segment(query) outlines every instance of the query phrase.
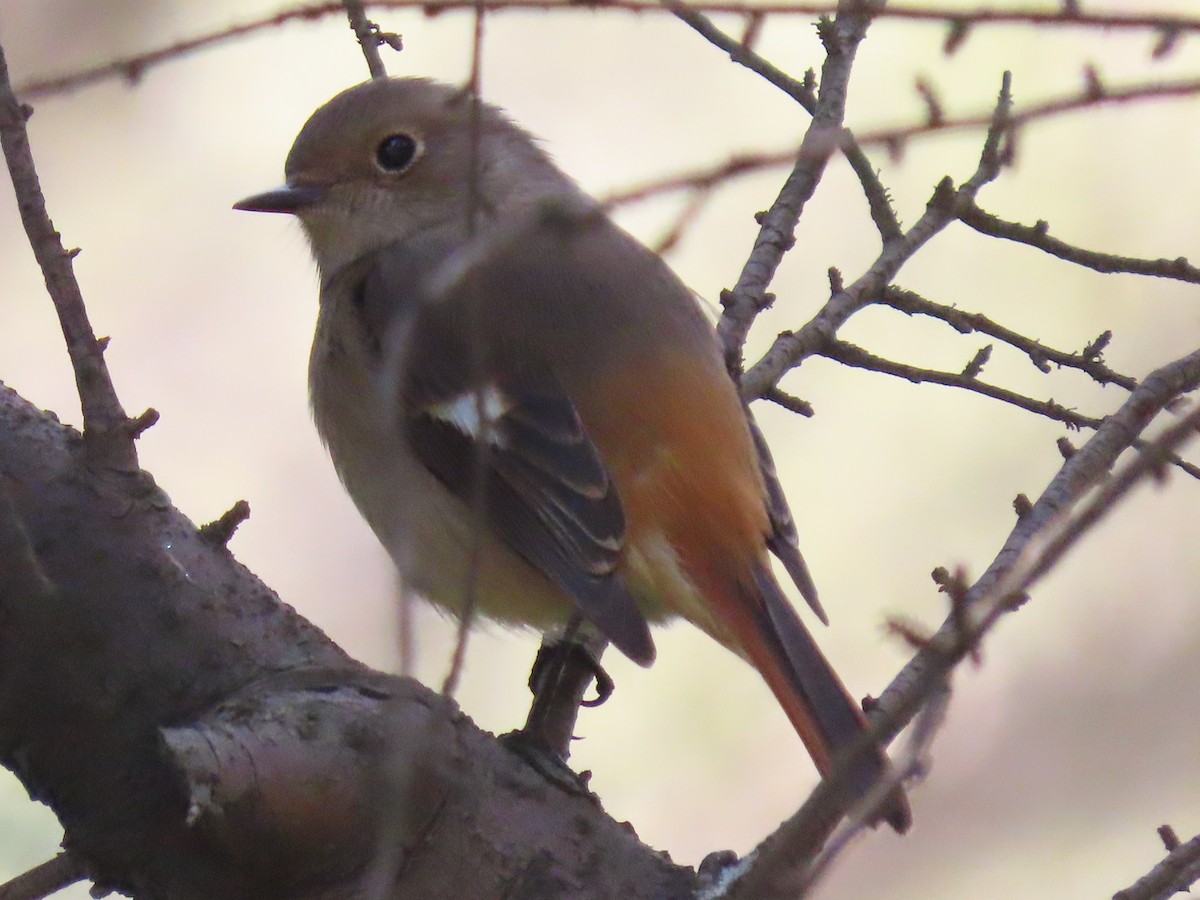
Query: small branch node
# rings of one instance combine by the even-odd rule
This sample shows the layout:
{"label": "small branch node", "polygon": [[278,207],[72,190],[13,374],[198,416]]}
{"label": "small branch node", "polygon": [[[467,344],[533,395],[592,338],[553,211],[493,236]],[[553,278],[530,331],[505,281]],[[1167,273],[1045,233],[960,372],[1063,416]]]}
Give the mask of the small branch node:
{"label": "small branch node", "polygon": [[842,293],[844,289],[844,281],[841,271],[836,267],[830,267],[827,272],[831,294],[836,295]]}
{"label": "small branch node", "polygon": [[238,527],[250,517],[251,510],[247,501],[243,499],[237,502],[217,519],[200,527],[199,532],[201,539],[211,546],[225,547],[235,534]]}
{"label": "small branch node", "polygon": [[1151,59],[1160,60],[1171,54],[1178,45],[1181,32],[1179,28],[1168,25],[1159,31],[1159,35],[1151,51]]}
{"label": "small branch node", "polygon": [[1019,521],[1033,510],[1033,504],[1027,495],[1023,493],[1019,493],[1013,500],[1013,507]]}
{"label": "small branch node", "polygon": [[148,408],[137,416],[126,420],[125,427],[126,432],[131,439],[136,439],[155,424],[159,421],[160,415],[158,411],[153,408]]}
{"label": "small branch node", "polygon": [[809,402],[794,396],[778,388],[774,387],[765,392],[763,398],[799,415],[809,418],[815,416],[815,410]]}
{"label": "small branch node", "polygon": [[969,34],[970,28],[967,22],[962,19],[954,19],[950,21],[943,47],[944,54],[948,56],[952,55],[962,46]]}
{"label": "small branch node", "polygon": [[964,368],[962,372],[963,377],[970,379],[977,378],[990,358],[994,346],[989,344],[980,348]]}
{"label": "small branch node", "polygon": [[932,129],[941,127],[945,121],[944,109],[931,83],[923,77],[918,77],[915,84],[915,88],[926,109],[926,124]]}
{"label": "small branch node", "polygon": [[928,647],[931,641],[931,635],[924,627],[912,621],[894,617],[888,619],[885,625],[885,632],[901,639],[913,650],[920,651]]}
{"label": "small branch node", "polygon": [[1114,333],[1110,330],[1106,330],[1096,338],[1085,346],[1081,354],[1084,359],[1088,361],[1099,361],[1112,339]]}
{"label": "small branch node", "polygon": [[1169,824],[1163,824],[1157,828],[1157,833],[1162,841],[1165,849],[1169,852],[1173,851],[1181,845],[1181,841],[1173,827]]}
{"label": "small branch node", "polygon": [[1065,437],[1059,437],[1056,442],[1056,446],[1061,455],[1064,460],[1069,460],[1074,456],[1077,451],[1073,444]]}

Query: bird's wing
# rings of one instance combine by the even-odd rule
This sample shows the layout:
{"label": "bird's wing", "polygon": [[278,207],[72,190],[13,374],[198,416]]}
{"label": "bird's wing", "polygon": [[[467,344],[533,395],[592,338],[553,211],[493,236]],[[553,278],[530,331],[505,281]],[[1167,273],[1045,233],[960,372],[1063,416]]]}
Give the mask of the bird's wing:
{"label": "bird's wing", "polygon": [[[625,541],[625,519],[614,483],[567,393],[527,341],[513,346],[487,332],[495,327],[488,298],[473,296],[488,284],[488,263],[482,259],[470,261],[472,276],[447,283],[428,273],[410,316],[397,317],[390,330],[405,344],[397,356],[403,371],[395,386],[404,398],[401,427],[415,456],[462,502],[479,511],[483,523],[521,557],[566,591],[582,611],[618,649],[640,664],[649,665],[655,654],[647,623],[616,570]],[[398,269],[413,268],[402,249],[390,260],[385,250],[378,266],[363,279],[360,298],[365,310],[394,305],[379,295],[404,282]],[[465,265],[451,253],[440,267]]]}

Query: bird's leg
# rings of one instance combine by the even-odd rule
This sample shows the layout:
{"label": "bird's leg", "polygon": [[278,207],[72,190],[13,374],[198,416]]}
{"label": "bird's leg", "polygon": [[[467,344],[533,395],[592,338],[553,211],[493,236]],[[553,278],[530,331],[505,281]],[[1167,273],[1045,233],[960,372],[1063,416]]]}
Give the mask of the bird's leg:
{"label": "bird's leg", "polygon": [[[590,631],[581,630],[576,617],[561,637],[543,639],[530,675],[529,686],[534,698],[525,724],[520,730],[504,735],[504,743],[557,784],[575,792],[586,791],[587,773],[575,774],[566,765],[580,706],[596,706],[604,702],[613,690],[613,682],[600,665],[599,659],[606,645],[604,640]],[[587,689],[594,679],[596,683],[596,697],[586,700]]]}

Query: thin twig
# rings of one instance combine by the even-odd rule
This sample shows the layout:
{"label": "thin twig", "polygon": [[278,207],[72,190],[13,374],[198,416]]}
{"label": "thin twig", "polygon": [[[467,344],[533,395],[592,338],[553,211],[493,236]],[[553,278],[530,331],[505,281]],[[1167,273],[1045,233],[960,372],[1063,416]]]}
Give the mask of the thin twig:
{"label": "thin twig", "polygon": [[138,465],[134,438],[103,358],[103,350],[91,326],[79,286],[74,276],[72,261],[78,251],[67,251],[47,212],[30,147],[25,123],[33,109],[18,102],[12,91],[4,52],[0,47],[0,140],[17,199],[22,222],[58,316],[74,371],[83,419],[85,444],[91,461],[100,466],[125,470],[136,470]]}
{"label": "thin twig", "polygon": [[840,2],[836,21],[823,20],[819,30],[826,49],[826,58],[822,67],[820,95],[796,158],[796,163],[772,205],[760,218],[760,229],[748,258],[734,287],[723,295],[724,311],[718,324],[718,331],[727,367],[736,380],[740,380],[743,367],[743,347],[753,321],[765,307],[766,291],[784,255],[793,245],[796,226],[808,200],[814,193],[830,154],[841,144],[848,82],[857,48],[864,37],[870,20],[857,2]]}
{"label": "thin twig", "polygon": [[[901,7],[873,10],[872,16],[949,26],[962,38],[970,30],[988,26],[1024,25],[1036,28],[1062,27],[1106,30],[1148,31],[1163,35],[1179,36],[1200,31],[1200,18],[1163,12],[1115,13],[1070,10],[1064,7],[1056,11],[1036,8],[1003,10],[989,8],[974,10]],[[209,47],[295,21],[314,21],[344,12],[343,4],[337,0],[302,5],[205,33],[146,52],[123,57],[79,71],[32,80],[23,85],[16,93],[27,100],[66,92],[107,80],[138,81],[148,69]],[[646,0],[602,0],[578,4],[565,0],[493,0],[486,5],[490,11],[572,11],[593,14],[597,8],[635,14],[651,14],[662,11],[660,4]],[[688,5],[694,10],[712,15],[727,13],[742,16],[821,16],[835,12],[831,3],[799,2],[776,4],[768,2],[696,2]],[[431,15],[474,10],[477,0],[372,0],[372,7],[395,10],[419,10]]]}
{"label": "thin twig", "polygon": [[78,859],[68,852],[62,852],[53,858],[14,878],[0,886],[0,900],[41,900],[71,885],[87,878],[87,872]]}
{"label": "thin twig", "polygon": [[[478,321],[467,322],[473,353],[475,393],[475,413],[481,426],[473,459],[470,508],[473,512],[470,551],[463,607],[460,612],[451,664],[442,686],[443,695],[454,697],[464,664],[469,635],[477,613],[479,579],[484,548],[488,473],[492,448],[492,430],[494,423],[484,398],[485,382],[483,342],[485,337]],[[481,144],[481,102],[482,54],[485,6],[482,0],[477,0],[474,14],[471,65],[467,87],[469,108],[468,121],[468,157],[466,161],[466,232],[469,240],[476,236],[479,212],[483,208]]]}
{"label": "thin twig", "polygon": [[880,303],[909,315],[922,315],[941,320],[962,334],[979,333],[988,335],[1006,343],[1025,354],[1036,368],[1043,373],[1051,372],[1051,364],[1064,368],[1073,368],[1085,373],[1101,385],[1115,384],[1127,390],[1133,390],[1137,385],[1136,379],[1116,372],[1107,366],[1098,353],[1070,353],[1054,349],[994,322],[980,313],[974,313],[929,300],[911,291],[890,285],[882,293]]}
{"label": "thin twig", "polygon": [[[929,639],[873,705],[868,731],[843,751],[832,772],[818,786],[802,807],[755,851],[755,864],[747,866],[744,880],[753,887],[735,886],[728,898],[765,898],[756,870],[795,871],[817,856],[830,822],[838,821],[853,805],[853,795],[845,789],[855,761],[873,746],[885,746],[935,697],[944,692],[953,668],[976,653],[984,636],[1046,573],[1140,481],[1161,471],[1163,459],[1200,427],[1200,407],[1167,431],[1117,476],[1109,480],[1074,517],[1067,515],[1074,503],[1105,477],[1121,453],[1129,448],[1159,412],[1176,398],[1200,386],[1200,350],[1153,372],[1060,470],[1030,510],[1019,521],[987,571],[952,604],[953,609],[934,636]],[[778,854],[783,860],[763,859]]]}
{"label": "thin twig", "polygon": [[921,709],[915,719],[902,752],[892,754],[892,767],[866,797],[850,810],[846,819],[830,837],[806,871],[799,885],[798,897],[803,896],[811,890],[856,837],[877,821],[879,812],[897,788],[923,780],[929,769],[931,748],[945,721],[952,694],[947,681]]}
{"label": "thin twig", "polygon": [[832,340],[816,354],[850,367],[859,368],[904,379],[914,384],[929,383],[957,388],[986,396],[1062,423],[1073,429],[1097,428],[1102,420],[1086,416],[1064,407],[1052,400],[1038,400],[963,374],[922,368],[878,357],[853,344],[839,340]]}
{"label": "thin twig", "polygon": [[387,78],[387,72],[379,51],[382,40],[379,35],[379,27],[367,18],[362,0],[342,0],[350,25],[363,52],[372,79]]}
{"label": "thin twig", "polygon": [[[746,67],[786,93],[811,115],[816,112],[818,101],[817,90],[810,73],[804,80],[798,80],[788,75],[755,52],[746,42],[746,38],[738,40],[722,31],[706,16],[695,7],[677,0],[661,0],[664,6],[708,41],[729,54],[732,61]],[[844,129],[840,148],[859,180],[867,199],[872,218],[882,238],[886,242],[900,236],[900,226],[886,190],[883,186],[874,167],[849,129]]]}
{"label": "thin twig", "polygon": [[[989,596],[999,602],[998,583],[1005,582],[1007,591],[1025,588],[1007,586],[1012,582],[1010,572],[1020,564],[1027,565],[1029,547],[1044,534],[1051,523],[1059,520],[1084,494],[1110,471],[1120,454],[1134,445],[1152,420],[1179,397],[1200,387],[1200,349],[1149,374],[1115,413],[1106,417],[1094,435],[1065,463],[1035,503],[1021,516],[991,565],[967,591],[965,605],[974,612],[981,599]],[[932,638],[879,697],[876,705],[883,720],[882,738],[888,740],[909,722],[925,696],[970,649],[962,640],[963,625],[949,616]],[[982,623],[973,612],[970,620],[988,629],[1008,609],[994,608]],[[1157,464],[1168,448],[1159,446],[1151,454]]]}
{"label": "thin twig", "polygon": [[898,239],[888,242],[870,268],[852,284],[837,291],[814,318],[797,331],[780,334],[760,360],[744,374],[741,383],[743,397],[748,401],[761,397],[769,389],[776,386],[784,374],[808,356],[821,351],[855,312],[876,298],[917,250],[955,219],[955,203],[960,194],[972,198],[983,186],[998,176],[1002,164],[1001,139],[1008,133],[1011,113],[1011,74],[1006,71],[975,173],[957,191],[947,177],[935,189],[924,213],[913,226]]}
{"label": "thin twig", "polygon": [[1172,849],[1166,857],[1131,886],[1114,894],[1112,900],[1166,900],[1180,892],[1188,892],[1189,888],[1200,880],[1200,834]]}
{"label": "thin twig", "polygon": [[963,203],[958,210],[958,218],[965,224],[981,233],[1034,247],[1062,260],[1103,273],[1127,273],[1159,277],[1200,284],[1200,269],[1190,264],[1186,258],[1149,260],[1096,252],[1073,246],[1050,235],[1048,224],[1042,220],[1031,226],[1003,220],[983,210],[975,203]]}

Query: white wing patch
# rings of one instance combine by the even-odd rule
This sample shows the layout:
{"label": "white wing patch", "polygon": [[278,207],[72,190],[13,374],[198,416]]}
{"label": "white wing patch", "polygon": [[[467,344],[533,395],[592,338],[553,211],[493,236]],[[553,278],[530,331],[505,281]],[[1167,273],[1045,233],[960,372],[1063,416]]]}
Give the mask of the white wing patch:
{"label": "white wing patch", "polygon": [[494,425],[513,407],[508,398],[494,385],[487,385],[481,389],[464,392],[448,400],[430,407],[428,413],[432,416],[448,423],[473,440],[486,439],[493,446],[503,446],[503,436]]}

